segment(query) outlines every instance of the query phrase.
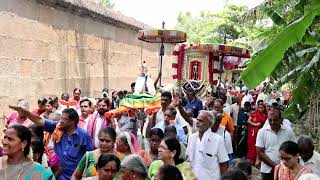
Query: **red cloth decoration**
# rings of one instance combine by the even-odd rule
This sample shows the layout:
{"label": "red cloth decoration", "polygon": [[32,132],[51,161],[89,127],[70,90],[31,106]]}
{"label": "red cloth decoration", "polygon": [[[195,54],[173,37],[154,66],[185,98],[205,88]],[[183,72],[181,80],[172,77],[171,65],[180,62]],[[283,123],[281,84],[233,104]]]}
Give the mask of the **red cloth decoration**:
{"label": "red cloth decoration", "polygon": [[77,101],[73,100],[69,101],[70,102],[63,100],[59,100],[59,102],[60,104],[68,107],[69,108],[71,106],[76,106],[77,105]]}
{"label": "red cloth decoration", "polygon": [[209,83],[213,83],[213,54],[211,51],[209,54],[208,72],[209,72]]}
{"label": "red cloth decoration", "polygon": [[213,69],[212,72],[213,70],[213,74],[218,74],[220,72],[219,69]]}
{"label": "red cloth decoration", "polygon": [[172,63],[172,68],[178,68],[178,64],[176,63]]}
{"label": "red cloth decoration", "polygon": [[185,45],[186,44],[182,44],[180,47],[179,51],[178,60],[177,76],[178,81],[179,80],[182,80],[182,73],[183,63],[184,55],[185,49],[184,51]]}

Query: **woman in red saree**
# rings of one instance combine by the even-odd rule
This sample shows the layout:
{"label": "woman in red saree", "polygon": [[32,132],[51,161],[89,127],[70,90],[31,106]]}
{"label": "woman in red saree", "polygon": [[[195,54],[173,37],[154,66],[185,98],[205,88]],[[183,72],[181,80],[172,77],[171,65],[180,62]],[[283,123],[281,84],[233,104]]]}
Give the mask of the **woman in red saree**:
{"label": "woman in red saree", "polygon": [[263,103],[259,103],[257,109],[252,113],[251,114],[248,120],[248,141],[247,145],[248,149],[247,155],[247,159],[254,165],[256,161],[256,146],[255,148],[256,139],[258,131],[264,124],[267,118],[266,108],[265,107]]}

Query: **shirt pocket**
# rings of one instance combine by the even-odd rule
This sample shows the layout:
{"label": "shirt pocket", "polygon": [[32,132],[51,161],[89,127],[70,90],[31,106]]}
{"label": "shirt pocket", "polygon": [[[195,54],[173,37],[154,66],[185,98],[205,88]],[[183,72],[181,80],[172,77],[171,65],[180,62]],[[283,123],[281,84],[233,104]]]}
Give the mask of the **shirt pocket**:
{"label": "shirt pocket", "polygon": [[82,147],[80,144],[73,144],[72,147],[71,146],[68,152],[68,155],[73,159],[78,159],[76,158],[82,157],[81,152],[82,152],[81,148],[82,150],[81,146]]}
{"label": "shirt pocket", "polygon": [[217,160],[217,156],[216,158],[217,153],[217,149],[216,148],[211,146],[207,146],[207,147],[211,147],[212,148],[208,148],[204,151],[203,155],[204,159],[204,163],[207,169],[211,169],[215,166],[212,165],[218,162],[216,162]]}

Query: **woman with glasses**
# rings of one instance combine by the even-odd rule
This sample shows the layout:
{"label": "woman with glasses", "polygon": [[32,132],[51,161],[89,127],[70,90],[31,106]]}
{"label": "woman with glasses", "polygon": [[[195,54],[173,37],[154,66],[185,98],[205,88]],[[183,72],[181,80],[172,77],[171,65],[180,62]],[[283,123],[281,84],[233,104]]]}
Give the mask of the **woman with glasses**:
{"label": "woman with glasses", "polygon": [[282,143],[279,150],[280,154],[281,163],[279,164],[275,167],[274,178],[276,180],[297,180],[301,175],[309,173],[313,173],[313,172],[309,167],[305,167],[300,164],[299,161],[298,147],[297,143],[289,141]]}
{"label": "woman with glasses", "polygon": [[150,141],[149,139],[150,144],[150,148],[143,150],[140,151],[139,154],[143,159],[145,163],[145,164],[148,168],[152,162],[157,159],[158,159],[158,151],[161,140],[164,138],[164,134],[162,130],[158,128],[152,128],[150,132]]}
{"label": "woman with glasses", "polygon": [[148,172],[148,176],[153,180],[161,167],[164,165],[169,165],[177,167],[180,171],[182,175],[184,180],[192,180],[196,179],[196,178],[193,173],[191,168],[188,164],[187,162],[180,158],[181,149],[179,141],[175,138],[171,137],[162,140],[159,146],[159,159],[161,160],[156,160],[152,162],[149,168]]}
{"label": "woman with glasses", "polygon": [[117,179],[116,176],[120,168],[120,161],[115,155],[109,154],[101,154],[96,165],[97,172],[97,176],[82,178],[85,180],[112,180]]}

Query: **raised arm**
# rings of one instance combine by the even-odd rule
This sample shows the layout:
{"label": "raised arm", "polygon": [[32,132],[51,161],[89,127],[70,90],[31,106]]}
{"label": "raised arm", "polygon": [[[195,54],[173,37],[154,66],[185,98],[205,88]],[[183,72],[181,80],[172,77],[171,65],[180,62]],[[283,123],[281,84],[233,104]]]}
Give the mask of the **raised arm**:
{"label": "raised arm", "polygon": [[178,109],[181,115],[185,120],[186,121],[190,124],[191,127],[193,127],[193,121],[192,117],[190,117],[184,109],[182,105],[182,100],[180,99],[179,98]]}
{"label": "raised arm", "polygon": [[156,116],[157,112],[154,111],[151,116],[148,116],[146,122],[147,123],[143,126],[146,126],[146,130],[145,128],[146,133],[145,136],[149,138],[150,137],[150,133],[151,129],[155,126],[156,122]]}
{"label": "raised arm", "polygon": [[17,106],[13,106],[9,105],[9,109],[10,108],[16,111],[21,115],[23,115],[29,119],[36,124],[43,127],[45,122],[44,119],[37,115],[32,113],[32,112],[26,110],[21,107]]}

